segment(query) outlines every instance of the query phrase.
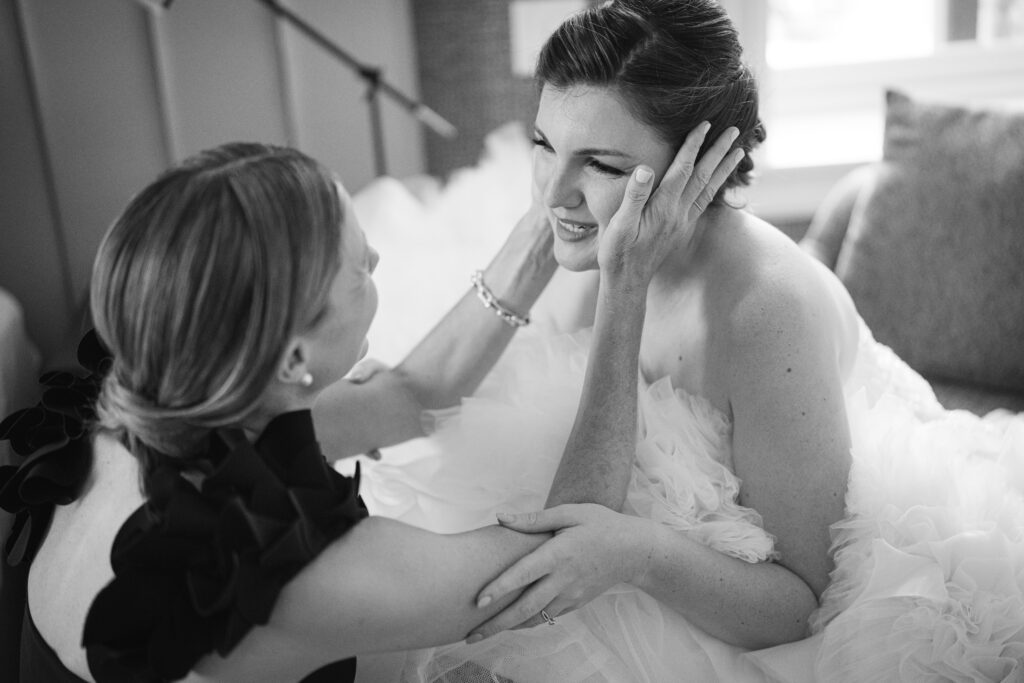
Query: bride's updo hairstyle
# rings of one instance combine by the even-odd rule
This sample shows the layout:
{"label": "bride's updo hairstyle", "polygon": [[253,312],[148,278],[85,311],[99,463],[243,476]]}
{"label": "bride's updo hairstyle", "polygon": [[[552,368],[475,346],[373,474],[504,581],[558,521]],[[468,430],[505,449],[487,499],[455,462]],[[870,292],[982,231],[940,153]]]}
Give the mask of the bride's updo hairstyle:
{"label": "bride's updo hairstyle", "polygon": [[758,88],[753,74],[741,60],[742,49],[731,20],[715,0],[613,0],[570,17],[552,34],[541,51],[536,72],[537,85],[563,89],[584,85],[614,88],[621,102],[640,121],[651,127],[671,147],[678,150],[688,133],[703,120],[711,123],[701,154],[731,125],[741,131],[734,147],[741,147],[748,153],[724,184],[715,201],[720,203],[725,189],[750,183],[754,163],[749,152],[765,139],[765,129],[758,115]]}
{"label": "bride's updo hairstyle", "polygon": [[91,308],[97,332],[114,357],[96,406],[99,426],[116,434],[141,460],[146,474],[163,458],[175,458],[179,467],[201,466],[188,460],[204,450],[211,429],[238,425],[258,407],[279,366],[291,335],[313,327],[327,310],[331,283],[339,268],[342,207],[333,175],[317,162],[295,150],[258,144],[234,143],[200,153],[168,171],[137,195],[106,234],[95,261],[91,286]]}

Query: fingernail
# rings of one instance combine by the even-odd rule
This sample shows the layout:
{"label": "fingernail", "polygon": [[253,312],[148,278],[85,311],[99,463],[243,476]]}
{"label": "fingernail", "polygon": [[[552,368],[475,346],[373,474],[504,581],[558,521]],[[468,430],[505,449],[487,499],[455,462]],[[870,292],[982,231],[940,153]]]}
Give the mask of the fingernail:
{"label": "fingernail", "polygon": [[473,633],[464,641],[468,644],[472,644],[480,641],[483,639],[483,635],[478,633]]}
{"label": "fingernail", "polygon": [[506,523],[514,521],[516,515],[504,512],[500,512],[496,514],[497,521],[501,522]]}
{"label": "fingernail", "polygon": [[477,605],[478,608],[483,608],[489,605],[492,601],[492,597],[488,595],[485,595],[478,600]]}
{"label": "fingernail", "polygon": [[645,184],[650,181],[653,176],[653,172],[648,169],[643,167],[640,167],[636,169],[635,175],[636,181],[642,184]]}
{"label": "fingernail", "polygon": [[701,130],[702,134],[706,135],[707,133],[711,128],[712,127],[710,122],[706,121],[701,124]]}
{"label": "fingernail", "polygon": [[737,127],[732,127],[728,130],[730,143],[735,141],[739,135],[739,131]]}

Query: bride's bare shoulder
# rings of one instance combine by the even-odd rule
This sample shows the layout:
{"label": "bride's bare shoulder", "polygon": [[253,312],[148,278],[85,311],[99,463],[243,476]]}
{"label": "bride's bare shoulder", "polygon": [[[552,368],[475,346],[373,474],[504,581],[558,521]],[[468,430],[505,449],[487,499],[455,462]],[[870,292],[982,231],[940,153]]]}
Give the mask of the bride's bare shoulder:
{"label": "bride's bare shoulder", "polygon": [[807,254],[788,236],[772,225],[744,211],[727,210],[713,232],[712,260],[708,277],[718,321],[755,337],[769,332],[782,335],[810,329],[819,330],[844,358],[856,334],[856,313],[852,302],[842,285],[830,271]]}

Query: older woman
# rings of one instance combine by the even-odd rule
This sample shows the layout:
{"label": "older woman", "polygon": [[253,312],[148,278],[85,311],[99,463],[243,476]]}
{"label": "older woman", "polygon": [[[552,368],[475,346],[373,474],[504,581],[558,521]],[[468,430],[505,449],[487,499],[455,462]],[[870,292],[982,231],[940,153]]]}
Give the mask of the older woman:
{"label": "older woman", "polygon": [[[503,599],[478,607],[473,596],[487,581],[547,538],[494,527],[446,537],[366,514],[358,495],[358,480],[335,474],[319,449],[310,411],[318,396],[362,358],[378,301],[371,277],[379,256],[366,242],[344,190],[322,166],[295,150],[253,144],[233,144],[204,152],[162,175],[135,197],[107,234],[96,258],[90,295],[96,331],[83,341],[78,354],[90,375],[50,374],[42,403],[5,419],[0,431],[27,460],[19,470],[5,469],[0,502],[19,517],[10,545],[13,560],[31,560],[23,636],[22,681],[214,680],[229,681],[352,680],[358,653],[445,643],[459,639],[509,602]],[[522,220],[476,285],[488,307],[471,291],[401,368],[363,386],[350,385],[334,397],[342,413],[329,428],[344,451],[403,438],[415,429],[412,416],[470,391],[495,358],[553,270],[548,220],[534,211]],[[724,144],[690,177],[700,135],[680,153],[675,180],[662,184],[651,203],[658,220],[641,212],[653,188],[652,174],[638,172],[601,249],[609,273],[602,285],[601,319],[625,316],[634,323],[627,331],[606,323],[599,334],[608,344],[581,412],[581,432],[593,430],[607,445],[591,452],[585,437],[567,450],[567,459],[583,461],[625,444],[619,432],[631,436],[631,413],[592,399],[632,390],[643,293],[664,245],[677,237],[665,230],[705,192],[714,192],[735,163]]]}

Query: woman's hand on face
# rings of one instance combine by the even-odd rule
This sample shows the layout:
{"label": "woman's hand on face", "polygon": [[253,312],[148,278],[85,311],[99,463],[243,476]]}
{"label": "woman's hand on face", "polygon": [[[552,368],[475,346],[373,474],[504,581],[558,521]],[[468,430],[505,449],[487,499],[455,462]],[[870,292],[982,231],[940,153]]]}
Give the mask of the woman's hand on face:
{"label": "woman's hand on face", "polygon": [[616,584],[633,581],[645,571],[653,549],[653,536],[650,532],[651,521],[621,514],[597,504],[571,504],[519,515],[498,515],[501,526],[525,533],[554,532],[554,537],[507,569],[478,594],[478,606],[484,606],[510,592],[526,588],[520,597],[501,612],[474,630],[468,640],[472,642],[507,629],[531,627],[546,622],[541,610],[551,619],[578,608]]}
{"label": "woman's hand on face", "polygon": [[653,190],[653,171],[645,166],[637,167],[629,179],[622,203],[599,238],[598,261],[602,274],[634,276],[640,285],[646,286],[668,252],[691,243],[697,221],[744,155],[743,149],[729,150],[739,133],[736,128],[728,128],[707,151],[698,164],[694,162],[711,124],[704,122],[689,134],[667,170],[657,189]]}

